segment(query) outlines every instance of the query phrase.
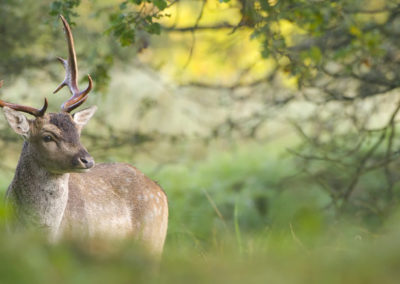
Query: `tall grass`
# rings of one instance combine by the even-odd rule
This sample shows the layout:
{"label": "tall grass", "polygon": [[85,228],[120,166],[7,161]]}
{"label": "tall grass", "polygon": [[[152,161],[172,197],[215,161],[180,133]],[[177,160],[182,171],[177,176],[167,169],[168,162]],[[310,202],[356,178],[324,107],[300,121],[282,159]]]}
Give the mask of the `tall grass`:
{"label": "tall grass", "polygon": [[270,146],[252,146],[241,148],[234,152],[216,153],[204,161],[186,165],[167,166],[154,176],[162,185],[168,194],[170,206],[170,225],[162,262],[158,264],[135,244],[130,242],[117,243],[64,241],[58,244],[49,244],[44,237],[32,232],[6,233],[5,223],[9,215],[4,207],[0,207],[0,283],[251,283],[397,283],[400,276],[400,234],[398,216],[393,216],[378,230],[372,231],[369,227],[350,216],[338,219],[327,206],[330,197],[321,189],[296,180],[296,165],[290,157]]}

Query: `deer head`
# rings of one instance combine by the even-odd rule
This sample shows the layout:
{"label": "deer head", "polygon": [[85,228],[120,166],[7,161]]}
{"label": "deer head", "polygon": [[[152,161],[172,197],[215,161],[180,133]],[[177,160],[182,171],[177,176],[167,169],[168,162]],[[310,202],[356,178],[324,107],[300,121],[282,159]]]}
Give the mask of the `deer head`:
{"label": "deer head", "polygon": [[[25,139],[29,153],[40,165],[51,173],[61,173],[81,171],[86,171],[94,166],[94,161],[80,141],[80,134],[82,129],[94,114],[97,108],[94,106],[72,114],[70,112],[85,102],[92,87],[92,78],[88,75],[89,84],[85,90],[79,91],[77,82],[78,72],[76,56],[72,34],[69,26],[64,18],[60,16],[63,24],[68,46],[68,60],[58,58],[60,62],[64,65],[66,73],[64,81],[56,88],[55,93],[67,85],[72,95],[61,107],[61,112],[57,113],[46,113],[48,104],[46,98],[42,109],[36,109],[32,107],[14,104],[0,100],[0,107],[3,107],[4,113],[7,120],[14,131]],[[29,119],[20,112],[24,112],[34,116],[34,119]],[[0,88],[2,85],[2,81],[0,81]]]}

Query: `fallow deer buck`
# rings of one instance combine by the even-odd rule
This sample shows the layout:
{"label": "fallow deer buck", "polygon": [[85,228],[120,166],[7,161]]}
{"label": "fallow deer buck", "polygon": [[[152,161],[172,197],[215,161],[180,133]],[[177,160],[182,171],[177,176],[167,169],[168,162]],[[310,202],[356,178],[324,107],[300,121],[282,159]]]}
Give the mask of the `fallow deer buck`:
{"label": "fallow deer buck", "polygon": [[[129,164],[115,163],[96,164],[80,141],[80,132],[96,111],[95,106],[70,114],[73,110],[79,106],[88,98],[88,94],[92,88],[92,78],[88,75],[89,84],[85,90],[79,91],[77,82],[78,72],[74,43],[70,28],[65,19],[61,16],[67,40],[69,53],[68,60],[59,58],[66,71],[65,79],[57,88],[54,93],[67,85],[72,95],[71,98],[64,102],[59,113],[46,113],[47,99],[41,109],[0,101],[6,118],[13,130],[25,139],[14,177],[8,189],[6,199],[15,209],[17,223],[43,228],[54,241],[64,236],[113,239],[128,238],[136,238],[155,254],[161,255],[166,234],[168,219],[168,208],[167,197],[161,188],[137,169]],[[34,116],[34,119],[27,119],[20,111]]]}

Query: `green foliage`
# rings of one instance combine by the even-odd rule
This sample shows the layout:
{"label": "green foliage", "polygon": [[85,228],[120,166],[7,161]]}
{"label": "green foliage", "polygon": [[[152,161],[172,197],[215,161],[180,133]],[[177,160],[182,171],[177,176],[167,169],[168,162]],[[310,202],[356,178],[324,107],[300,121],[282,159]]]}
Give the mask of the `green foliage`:
{"label": "green foliage", "polygon": [[81,2],[80,0],[62,0],[60,1],[53,1],[50,6],[50,15],[55,16],[63,15],[69,23],[71,25],[75,24],[74,23],[72,18],[78,16],[78,14],[77,13],[73,11],[73,9],[79,6]]}
{"label": "green foliage", "polygon": [[[58,79],[58,75],[62,70],[56,60],[56,56],[66,56],[65,41],[59,19],[60,13],[67,19],[72,27],[80,67],[85,67],[85,62],[90,68],[89,72],[95,81],[95,89],[102,92],[107,88],[110,78],[109,71],[115,62],[126,61],[126,57],[134,57],[135,50],[127,50],[123,51],[113,38],[99,37],[98,32],[91,23],[80,25],[80,29],[74,29],[73,25],[78,15],[77,9],[82,3],[78,0],[56,1],[45,1],[23,0],[12,1],[0,0],[0,27],[2,34],[0,41],[0,79],[5,81],[5,86],[10,86],[13,79],[20,75],[24,76],[29,80],[42,71],[49,73],[51,77],[60,80],[62,76]],[[80,60],[80,56],[84,52],[86,60]],[[93,45],[92,38],[96,38],[97,44]],[[30,70],[26,75],[23,70]],[[106,23],[102,28],[105,29]]]}
{"label": "green foliage", "polygon": [[108,33],[112,32],[114,36],[115,36],[120,39],[119,40],[122,46],[127,46],[135,42],[135,29],[133,24],[133,26],[130,24],[134,22],[134,20],[128,18],[133,18],[122,14],[115,14],[110,17],[111,24],[111,28],[107,31]]}
{"label": "green foliage", "polygon": [[[136,41],[136,34],[144,31],[150,34],[160,34],[161,30],[161,27],[159,23],[155,21],[166,15],[161,12],[167,7],[167,1],[163,0],[133,0],[122,2],[119,6],[119,11],[110,15],[110,21],[111,25],[107,32],[107,33],[111,33],[118,38],[122,46],[128,46],[134,44]],[[150,5],[154,5],[155,9],[146,10],[145,7]]]}
{"label": "green foliage", "polygon": [[[380,67],[383,77],[394,68],[389,60],[386,68],[382,68],[382,61],[386,61],[385,56],[389,51],[386,44],[392,42],[391,46],[397,46],[398,41],[393,32],[397,28],[393,25],[397,16],[394,10],[399,7],[392,1],[351,1],[260,1],[254,0],[245,7],[250,7],[250,12],[245,15],[251,19],[246,20],[254,30],[253,37],[258,38],[262,41],[262,56],[275,59],[282,69],[299,79],[299,88],[310,85],[317,85],[322,75],[331,74],[330,70],[326,69],[326,65],[335,62],[337,66],[341,65],[348,70],[348,78],[353,74],[362,78],[360,70],[365,66],[375,68]],[[345,77],[341,68],[339,73],[333,72],[334,79]],[[370,82],[375,80],[370,77]],[[392,83],[396,84],[397,79]]]}
{"label": "green foliage", "polygon": [[[399,275],[400,249],[398,225],[400,216],[392,216],[386,224],[384,235],[369,232],[367,228],[343,221],[329,222],[328,212],[320,211],[319,207],[325,205],[328,197],[307,185],[291,180],[295,165],[291,160],[279,154],[280,150],[276,147],[253,146],[229,153],[218,153],[206,161],[194,164],[188,168],[180,166],[168,166],[156,176],[167,191],[170,205],[170,227],[163,257],[159,267],[135,242],[65,241],[53,245],[36,232],[22,231],[14,233],[6,232],[5,221],[10,217],[7,208],[0,206],[0,283],[6,283],[187,283],[266,283],[397,283]],[[254,202],[261,195],[266,198],[268,207],[260,210]]]}
{"label": "green foliage", "polygon": [[152,1],[155,6],[160,10],[165,10],[163,9],[167,8],[167,1],[163,0],[154,0]]}
{"label": "green foliage", "polygon": [[171,211],[171,222],[169,230],[170,238],[178,242],[187,241],[207,246],[211,244],[214,234],[235,234],[240,241],[240,233],[249,234],[260,232],[273,228],[277,230],[287,229],[291,222],[296,227],[298,222],[306,231],[318,234],[324,229],[325,223],[330,219],[331,211],[321,211],[332,199],[321,189],[289,179],[296,172],[291,158],[276,154],[275,148],[261,147],[255,147],[251,149],[244,149],[235,153],[225,153],[214,157],[202,164],[189,168],[178,166],[169,167],[158,174],[156,178],[167,190]]}
{"label": "green foliage", "polygon": [[[299,135],[305,140],[296,149],[298,157],[285,154],[273,147],[251,145],[236,152],[215,153],[202,163],[186,163],[164,167],[155,177],[168,193],[170,205],[170,222],[166,251],[159,275],[155,274],[153,264],[131,243],[123,244],[112,252],[107,251],[108,245],[94,248],[100,255],[89,250],[92,244],[68,243],[51,246],[40,236],[24,232],[14,237],[5,233],[5,221],[9,216],[7,210],[0,206],[0,261],[5,264],[0,268],[0,282],[26,283],[81,282],[105,283],[116,282],[170,283],[196,281],[200,283],[217,282],[242,282],[246,279],[259,283],[268,280],[273,283],[363,283],[374,282],[397,283],[399,258],[398,217],[391,217],[400,199],[398,164],[394,163],[399,145],[395,123],[396,113],[384,128],[369,128],[369,121],[362,118],[360,114],[372,115],[366,105],[356,106],[354,101],[398,87],[399,6],[393,1],[341,1],[220,1],[237,8],[239,28],[251,29],[253,40],[261,41],[261,55],[274,61],[282,72],[298,78],[298,88],[317,87],[321,91],[306,99],[321,104],[335,99],[354,103],[354,109],[350,110],[340,105],[336,112],[320,108],[310,115],[310,121],[299,121]],[[112,4],[101,12],[89,9],[95,22],[82,21],[82,28],[74,30],[78,54],[85,54],[98,90],[104,90],[110,79],[109,71],[118,58],[127,63],[135,54],[127,49],[122,52],[112,38],[98,36],[110,22],[107,32],[117,38],[122,46],[146,47],[149,43],[148,34],[160,34],[163,29],[160,18],[166,16],[165,8],[177,2],[158,0],[131,0]],[[49,62],[48,46],[66,48],[59,25],[56,37],[51,37],[50,16],[56,19],[61,12],[71,21],[76,18],[81,1],[2,1],[0,12],[0,76],[10,76],[30,67],[42,67]],[[157,134],[124,133],[125,140],[117,138],[111,127],[108,133],[117,145],[155,141]],[[137,117],[142,118],[159,103],[156,99],[145,97],[141,99]],[[248,98],[232,88],[232,96],[244,101]],[[108,146],[108,137],[92,136],[93,141],[101,141]],[[239,127],[229,120],[228,135]],[[349,86],[356,90],[349,97],[344,94]],[[220,27],[218,21],[207,33]],[[102,16],[105,20],[103,26],[97,26]],[[2,189],[9,183],[1,179]],[[391,219],[390,227],[384,226]],[[10,139],[4,133],[3,140]],[[170,141],[180,140],[174,136]],[[204,18],[197,25],[202,26]]]}
{"label": "green foliage", "polygon": [[[251,38],[261,41],[260,54],[265,58],[273,60],[281,72],[295,77],[299,89],[314,86],[320,88],[323,99],[340,99],[348,98],[346,94],[350,84],[361,84],[357,91],[359,98],[375,95],[394,88],[399,85],[398,77],[392,74],[398,68],[393,47],[399,46],[397,34],[397,7],[393,1],[376,1],[372,0],[356,1],[263,1],[256,0],[239,1],[227,1],[231,7],[235,7],[238,18],[237,28],[249,29],[252,33]],[[131,0],[120,2],[111,2],[106,8],[95,5],[90,6],[91,15],[99,18],[107,17],[108,21],[102,30],[116,37],[121,45],[125,47],[129,46],[141,50],[149,45],[149,35],[159,35],[164,29],[173,31],[175,27],[164,27],[160,19],[169,15],[166,9],[174,5],[180,5],[178,1],[156,0]],[[72,24],[74,17],[78,16],[77,8],[83,5],[80,0],[41,1],[40,7],[27,8],[34,1],[28,0],[19,6],[18,1],[4,1],[3,10],[7,11],[8,7],[22,7],[21,10],[32,15],[19,15],[19,19],[33,17],[32,12],[37,13],[36,17],[45,14],[55,17],[62,13]],[[4,13],[3,17],[19,24],[10,28],[20,35],[22,31],[35,42],[36,38],[30,36],[37,35],[31,27],[17,27],[25,22],[11,17],[12,13]],[[216,19],[209,22],[209,29],[217,31],[226,26],[225,20],[220,22]],[[331,88],[332,80],[344,80],[343,89]],[[27,55],[22,58],[28,65],[33,67],[36,56]],[[17,54],[12,47],[8,48],[6,43],[4,54],[14,58]],[[23,67],[13,62],[7,65],[9,69],[18,68],[15,73]],[[97,73],[102,75],[102,79],[107,79],[106,69],[98,68]],[[185,27],[187,31],[201,29],[195,23]],[[16,46],[21,37],[5,36],[8,38],[17,39]],[[329,68],[334,61],[334,72]],[[320,86],[322,82],[327,82],[324,86]],[[113,56],[111,52],[106,56]],[[368,88],[363,86],[369,84]]]}
{"label": "green foliage", "polygon": [[42,10],[46,10],[47,5],[49,5],[50,1],[18,0],[14,1],[0,0],[0,28],[1,32],[0,43],[0,76],[5,80],[9,79],[7,76],[20,73],[24,68],[35,67],[39,67],[43,65],[44,61],[40,56],[43,52],[41,49],[38,53],[38,46],[47,44],[47,40],[44,34],[49,33],[49,29],[43,26],[43,15]]}

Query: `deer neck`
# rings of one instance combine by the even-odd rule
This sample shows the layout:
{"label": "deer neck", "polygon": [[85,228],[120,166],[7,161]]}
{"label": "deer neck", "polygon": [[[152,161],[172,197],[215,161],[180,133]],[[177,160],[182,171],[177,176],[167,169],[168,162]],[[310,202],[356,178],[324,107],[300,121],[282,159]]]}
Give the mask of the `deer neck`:
{"label": "deer neck", "polygon": [[28,142],[25,141],[17,167],[14,178],[9,188],[8,197],[15,206],[18,221],[22,222],[23,224],[42,228],[50,233],[50,238],[56,238],[59,230],[61,221],[68,201],[68,186],[69,174],[53,174],[48,171],[36,161]]}

